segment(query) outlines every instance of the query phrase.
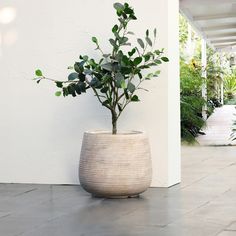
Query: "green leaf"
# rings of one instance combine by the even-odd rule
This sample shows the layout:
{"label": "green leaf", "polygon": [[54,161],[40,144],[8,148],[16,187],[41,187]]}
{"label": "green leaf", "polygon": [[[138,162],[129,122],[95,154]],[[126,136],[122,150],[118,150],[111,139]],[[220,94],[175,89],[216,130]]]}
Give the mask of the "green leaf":
{"label": "green leaf", "polygon": [[88,60],[88,56],[86,54],[84,57],[83,55],[83,60],[86,61]]}
{"label": "green leaf", "polygon": [[112,80],[111,76],[110,76],[106,74],[101,78],[101,81],[103,84],[111,81]]}
{"label": "green leaf", "polygon": [[108,99],[104,101],[103,100],[102,105],[109,105],[111,103],[111,99]]}
{"label": "green leaf", "polygon": [[152,42],[150,38],[148,37],[145,38],[145,39],[149,46],[152,46]]}
{"label": "green leaf", "polygon": [[149,73],[146,77],[146,78],[144,79],[149,80],[154,76],[153,73]]}
{"label": "green leaf", "polygon": [[[86,84],[85,87],[84,85],[82,89],[82,86],[80,86],[80,83],[78,83],[74,85],[76,86],[74,87],[77,94],[80,95],[82,92],[86,92]],[[85,84],[83,83],[81,83],[81,84]],[[81,90],[83,89],[83,91]]]}
{"label": "green leaf", "polygon": [[157,29],[155,27],[154,32],[154,36],[156,39],[157,33]]}
{"label": "green leaf", "polygon": [[96,37],[92,37],[92,41],[96,44],[98,44],[98,41]]}
{"label": "green leaf", "polygon": [[145,62],[149,61],[151,56],[149,55],[144,55]]}
{"label": "green leaf", "polygon": [[131,15],[129,14],[134,14],[134,12],[132,8],[130,7],[129,6],[126,2],[124,5],[125,9],[124,10],[125,13]]}
{"label": "green leaf", "polygon": [[35,75],[38,76],[43,76],[42,71],[39,69],[38,69],[35,71]]}
{"label": "green leaf", "polygon": [[127,43],[129,39],[126,37],[124,37],[119,40],[120,44],[126,44]]}
{"label": "green leaf", "polygon": [[61,91],[57,91],[55,94],[55,96],[61,96],[62,91],[61,93]]}
{"label": "green leaf", "polygon": [[127,34],[134,35],[135,35],[133,32],[129,31],[128,30]]}
{"label": "green leaf", "polygon": [[78,95],[80,95],[82,91],[81,90],[79,86],[78,87],[78,83],[77,85],[76,83],[75,90]]}
{"label": "green leaf", "polygon": [[112,30],[113,34],[115,31],[116,33],[118,29],[118,25],[117,24],[113,26]]}
{"label": "green leaf", "polygon": [[62,88],[63,87],[63,83],[58,81],[56,81],[56,85],[58,88]]}
{"label": "green leaf", "polygon": [[84,70],[84,66],[83,68],[84,62],[76,62],[74,65],[74,70],[78,73],[82,73]]}
{"label": "green leaf", "polygon": [[[151,67],[147,65],[142,65],[138,67],[141,69],[149,69]],[[156,65],[156,64],[155,63],[155,65]]]}
{"label": "green leaf", "polygon": [[160,75],[161,71],[159,70],[155,72],[154,75],[156,76]]}
{"label": "green leaf", "polygon": [[124,76],[119,72],[115,74],[115,79],[118,80],[124,80]]}
{"label": "green leaf", "polygon": [[138,73],[139,79],[142,79],[143,77],[141,73]]}
{"label": "green leaf", "polygon": [[125,84],[125,80],[121,80],[121,88],[126,89],[127,87],[126,82]]}
{"label": "green leaf", "polygon": [[110,57],[112,55],[110,54],[103,54],[103,57],[106,58]]}
{"label": "green leaf", "polygon": [[93,77],[89,84],[91,87],[95,87],[96,86],[98,81],[96,77]]}
{"label": "green leaf", "polygon": [[85,75],[81,73],[79,75],[78,73],[79,80],[82,82],[86,81],[85,80]]}
{"label": "green leaf", "polygon": [[132,67],[128,66],[122,66],[120,69],[121,73],[125,75],[132,73]]}
{"label": "green leaf", "polygon": [[64,97],[69,95],[68,88],[67,87],[63,87],[63,95]]}
{"label": "green leaf", "polygon": [[69,80],[73,80],[78,79],[78,73],[74,73],[76,72],[69,74],[68,79]]}
{"label": "green leaf", "polygon": [[104,87],[100,90],[102,94],[103,93],[107,93],[107,92],[109,89],[109,87]]}
{"label": "green leaf", "polygon": [[135,54],[136,50],[134,47],[129,53],[128,51],[128,55],[131,57]]}
{"label": "green leaf", "polygon": [[67,87],[68,91],[68,94],[71,94],[74,98],[76,95],[75,90],[75,86],[72,84],[71,84]]}
{"label": "green leaf", "polygon": [[146,33],[146,37],[150,36],[149,35],[149,30],[147,28]]}
{"label": "green leaf", "polygon": [[127,89],[132,93],[135,91],[136,87],[135,86],[132,82],[128,82]]}
{"label": "green leaf", "polygon": [[122,62],[126,65],[130,65],[130,61],[128,57],[125,55],[123,56],[122,57]]}
{"label": "green leaf", "polygon": [[119,72],[115,74],[116,85],[118,88],[122,88],[125,89],[126,87],[126,85],[124,77],[120,72]]}
{"label": "green leaf", "polygon": [[94,59],[90,59],[88,62],[89,64],[93,69],[97,67],[97,64]]}
{"label": "green leaf", "polygon": [[136,66],[142,62],[142,57],[136,57],[133,62],[135,66]]}
{"label": "green leaf", "polygon": [[85,69],[84,72],[85,75],[91,75],[92,73],[93,72],[89,69]]}
{"label": "green leaf", "polygon": [[138,38],[137,41],[141,47],[142,48],[144,49],[145,47],[144,43],[142,39]]}
{"label": "green leaf", "polygon": [[169,59],[166,57],[161,57],[161,60],[165,62],[169,62]]}
{"label": "green leaf", "polygon": [[156,64],[162,64],[161,60],[157,59],[155,61]]}
{"label": "green leaf", "polygon": [[119,11],[124,9],[124,5],[121,5],[123,4],[116,2],[118,3],[114,3],[113,5],[115,9]]}
{"label": "green leaf", "polygon": [[137,95],[133,95],[131,99],[131,101],[136,102],[140,101]]}
{"label": "green leaf", "polygon": [[159,50],[155,50],[154,53],[159,56],[162,52]]}
{"label": "green leaf", "polygon": [[159,63],[155,63],[151,62],[152,63],[149,63],[145,66],[148,66],[150,69],[151,66],[155,66]]}
{"label": "green leaf", "polygon": [[109,39],[110,44],[114,47],[117,47],[116,43],[114,39]]}
{"label": "green leaf", "polygon": [[101,65],[102,68],[108,71],[112,71],[113,67],[112,68],[112,63],[108,63]]}
{"label": "green leaf", "polygon": [[132,14],[131,16],[130,14],[130,18],[134,20],[137,20],[136,16]]}
{"label": "green leaf", "polygon": [[86,93],[86,84],[85,83],[80,81],[80,83],[79,81],[76,85],[75,83],[75,89],[78,94],[82,93]]}
{"label": "green leaf", "polygon": [[82,93],[86,93],[86,84],[85,83],[80,81],[81,82],[79,82],[74,85],[74,88],[77,94],[80,95]]}

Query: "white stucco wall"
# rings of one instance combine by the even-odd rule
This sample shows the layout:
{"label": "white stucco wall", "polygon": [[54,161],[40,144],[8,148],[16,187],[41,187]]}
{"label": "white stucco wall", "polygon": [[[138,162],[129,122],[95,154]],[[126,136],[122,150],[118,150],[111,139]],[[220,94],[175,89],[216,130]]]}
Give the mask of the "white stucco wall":
{"label": "white stucco wall", "polygon": [[[7,6],[13,7],[17,13],[14,21],[6,25],[0,24],[0,79],[1,83],[0,106],[0,182],[78,184],[77,172],[82,135],[84,130],[99,129],[110,129],[110,113],[102,107],[90,93],[76,98],[54,97],[55,86],[45,81],[38,85],[32,79],[35,68],[41,68],[46,75],[53,78],[62,79],[66,78],[68,73],[67,66],[74,63],[80,54],[86,54],[97,56],[97,52],[93,50],[94,45],[90,40],[92,36],[97,36],[104,50],[109,50],[109,44],[105,39],[111,36],[111,29],[116,19],[111,0],[69,0],[39,0],[1,0],[0,8]],[[168,186],[178,183],[180,179],[179,110],[178,51],[178,0],[149,0],[145,1],[133,0],[128,2],[135,8],[138,21],[132,23],[131,30],[136,32],[137,37],[144,36],[146,28],[157,28],[158,35],[157,48],[166,48],[171,62],[161,67],[162,71],[160,78],[148,81],[145,86],[151,91],[148,93],[144,92],[140,94],[141,103],[133,103],[123,115],[119,123],[119,128],[125,130],[145,130],[149,133],[152,152],[153,164],[153,179],[152,186]]]}

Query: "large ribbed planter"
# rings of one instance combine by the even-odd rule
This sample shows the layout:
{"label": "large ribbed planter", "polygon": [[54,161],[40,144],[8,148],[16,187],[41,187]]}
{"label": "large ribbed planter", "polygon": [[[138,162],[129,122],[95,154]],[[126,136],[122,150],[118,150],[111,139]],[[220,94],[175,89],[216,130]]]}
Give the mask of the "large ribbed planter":
{"label": "large ribbed planter", "polygon": [[108,132],[94,131],[96,132],[85,132],[84,134],[80,158],[79,175],[81,186],[88,192],[97,197],[116,198],[134,197],[145,191],[150,186],[152,173],[151,166],[150,150],[147,136],[141,132],[125,132],[114,135]]}

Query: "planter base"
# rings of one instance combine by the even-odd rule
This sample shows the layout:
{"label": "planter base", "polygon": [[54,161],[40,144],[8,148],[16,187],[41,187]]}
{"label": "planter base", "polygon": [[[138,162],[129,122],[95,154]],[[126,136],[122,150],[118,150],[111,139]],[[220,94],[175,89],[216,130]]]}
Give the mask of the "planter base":
{"label": "planter base", "polygon": [[106,196],[96,195],[92,194],[92,197],[95,198],[99,198],[114,199],[121,199],[134,198],[138,198],[141,196],[139,194],[135,195],[127,196],[129,195],[125,196]]}
{"label": "planter base", "polygon": [[79,175],[81,186],[88,192],[92,194],[92,196],[106,198],[130,198],[135,197],[147,190],[151,182],[151,164],[149,144],[147,136],[141,132],[125,132],[114,135],[108,132],[98,132],[86,132],[84,135],[80,160]]}

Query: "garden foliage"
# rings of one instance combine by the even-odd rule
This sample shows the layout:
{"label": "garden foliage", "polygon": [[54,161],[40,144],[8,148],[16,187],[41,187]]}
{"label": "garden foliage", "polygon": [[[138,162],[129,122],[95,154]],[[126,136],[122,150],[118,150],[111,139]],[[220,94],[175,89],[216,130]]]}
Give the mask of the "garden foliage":
{"label": "garden foliage", "polygon": [[203,80],[201,76],[201,67],[197,66],[193,63],[188,64],[182,59],[180,63],[181,95],[181,134],[182,140],[190,143],[195,141],[195,137],[197,136],[200,129],[205,125],[205,121],[202,118],[201,114],[203,105],[207,102],[202,98],[201,93],[202,82]]}

